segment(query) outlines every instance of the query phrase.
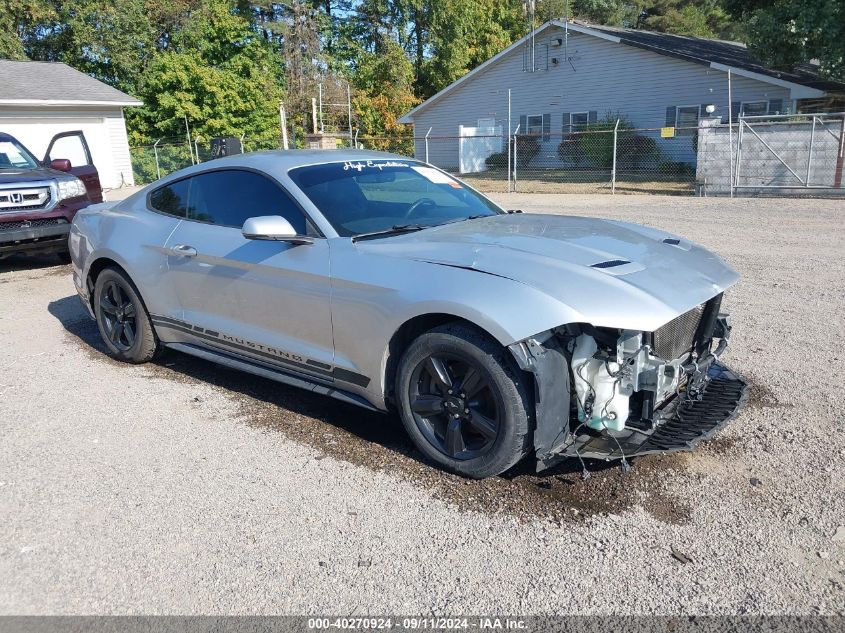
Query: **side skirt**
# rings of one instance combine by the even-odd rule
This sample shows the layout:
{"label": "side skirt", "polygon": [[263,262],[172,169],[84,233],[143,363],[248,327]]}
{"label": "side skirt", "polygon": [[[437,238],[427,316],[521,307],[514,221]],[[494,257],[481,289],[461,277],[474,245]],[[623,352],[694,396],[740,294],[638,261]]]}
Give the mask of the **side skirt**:
{"label": "side skirt", "polygon": [[285,384],[337,399],[372,411],[383,412],[361,397],[320,383],[301,376],[297,376],[253,362],[232,356],[195,345],[183,343],[162,343],[165,347],[216,363],[230,368],[266,378]]}

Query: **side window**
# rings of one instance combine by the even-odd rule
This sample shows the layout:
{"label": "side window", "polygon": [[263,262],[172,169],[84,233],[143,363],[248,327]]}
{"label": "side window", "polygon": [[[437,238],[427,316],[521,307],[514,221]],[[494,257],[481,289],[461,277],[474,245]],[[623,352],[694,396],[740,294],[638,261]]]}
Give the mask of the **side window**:
{"label": "side window", "polygon": [[187,217],[188,197],[190,183],[190,179],[185,179],[154,190],[150,195],[150,204],[152,208],[162,213],[182,218]]}
{"label": "side window", "polygon": [[79,167],[91,165],[90,155],[80,132],[55,138],[50,148],[48,158],[49,160],[62,159],[66,159],[70,161],[72,167]]}
{"label": "side window", "polygon": [[580,131],[584,129],[589,123],[589,112],[577,112],[575,113],[571,113],[570,118],[570,126],[573,131]]}
{"label": "side window", "polygon": [[684,136],[695,135],[699,119],[699,112],[700,108],[697,106],[678,106],[676,110],[676,118],[675,122],[676,134],[679,136]]}
{"label": "side window", "polygon": [[299,234],[306,234],[306,221],[304,215],[296,205],[280,187],[266,177],[253,172],[238,170],[222,170],[200,174],[191,178],[190,197],[188,208],[188,219],[229,227],[240,228],[248,218],[257,216],[278,215],[287,219]]}

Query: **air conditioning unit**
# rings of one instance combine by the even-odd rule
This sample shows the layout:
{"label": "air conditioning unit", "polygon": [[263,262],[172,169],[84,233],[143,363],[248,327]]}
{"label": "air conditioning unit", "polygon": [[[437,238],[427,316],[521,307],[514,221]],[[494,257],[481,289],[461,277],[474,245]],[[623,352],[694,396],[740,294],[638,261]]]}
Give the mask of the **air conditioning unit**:
{"label": "air conditioning unit", "polygon": [[552,38],[550,42],[551,46],[554,47],[559,47],[563,46],[564,41],[563,38]]}

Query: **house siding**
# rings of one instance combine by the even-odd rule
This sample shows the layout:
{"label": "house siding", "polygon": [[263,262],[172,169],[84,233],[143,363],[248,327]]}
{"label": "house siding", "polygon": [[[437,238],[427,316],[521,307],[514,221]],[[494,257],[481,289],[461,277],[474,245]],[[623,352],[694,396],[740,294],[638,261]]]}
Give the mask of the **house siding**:
{"label": "house siding", "polygon": [[[454,170],[458,164],[458,143],[456,138],[460,126],[476,126],[479,118],[494,118],[504,130],[508,130],[508,89],[511,88],[511,129],[515,129],[523,115],[550,115],[550,139],[543,142],[541,156],[553,156],[563,130],[563,113],[595,111],[600,119],[607,114],[624,116],[635,128],[659,128],[666,125],[668,107],[715,104],[715,115],[728,118],[728,94],[727,73],[701,65],[574,31],[569,31],[567,51],[571,64],[564,60],[564,47],[551,47],[551,39],[564,37],[564,29],[552,26],[536,39],[536,65],[543,69],[532,73],[523,71],[523,47],[518,47],[429,106],[425,106],[413,115],[416,137],[423,138],[430,129],[429,161],[441,167]],[[732,101],[737,102],[782,99],[783,108],[795,109],[788,89],[734,74],[732,78]],[[418,140],[415,144],[416,157],[425,158],[425,142]],[[669,139],[690,146],[690,136]],[[554,66],[547,56],[562,59]]]}

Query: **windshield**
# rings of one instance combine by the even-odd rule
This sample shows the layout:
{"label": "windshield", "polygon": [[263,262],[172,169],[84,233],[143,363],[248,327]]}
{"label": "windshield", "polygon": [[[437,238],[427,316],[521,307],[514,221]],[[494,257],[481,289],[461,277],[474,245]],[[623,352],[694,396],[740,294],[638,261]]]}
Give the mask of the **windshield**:
{"label": "windshield", "polygon": [[389,230],[408,225],[418,225],[424,227],[481,216],[495,215],[502,212],[493,202],[476,193],[441,171],[416,162],[392,159],[388,160],[360,160],[322,164],[292,169],[288,172],[292,179],[322,213],[341,236],[353,236]]}
{"label": "windshield", "polygon": [[16,141],[12,140],[0,140],[0,169],[31,169],[39,167],[39,163],[34,158],[23,146]]}

